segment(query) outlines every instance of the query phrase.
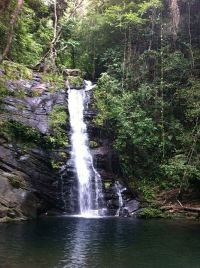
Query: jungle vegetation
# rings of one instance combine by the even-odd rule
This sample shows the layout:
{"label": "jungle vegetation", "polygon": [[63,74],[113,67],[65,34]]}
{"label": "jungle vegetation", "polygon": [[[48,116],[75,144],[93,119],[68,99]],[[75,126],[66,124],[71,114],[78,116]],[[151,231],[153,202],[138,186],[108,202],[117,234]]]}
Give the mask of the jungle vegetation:
{"label": "jungle vegetation", "polygon": [[0,35],[1,39],[0,48],[0,63],[9,60],[23,65],[31,69],[48,73],[62,73],[63,68],[79,68],[84,72],[86,77],[97,83],[95,94],[96,105],[99,113],[95,121],[109,136],[120,160],[121,171],[131,187],[138,187],[144,194],[151,196],[149,188],[154,187],[161,189],[179,188],[179,192],[190,187],[199,187],[200,179],[200,146],[199,142],[200,132],[200,6],[199,0],[94,0],[90,1],[78,0],[0,0]]}

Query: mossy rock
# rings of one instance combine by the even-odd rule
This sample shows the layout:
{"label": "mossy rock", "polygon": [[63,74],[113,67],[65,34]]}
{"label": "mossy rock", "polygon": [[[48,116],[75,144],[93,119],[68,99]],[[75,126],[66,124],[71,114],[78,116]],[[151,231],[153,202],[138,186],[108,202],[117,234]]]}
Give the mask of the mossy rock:
{"label": "mossy rock", "polygon": [[17,90],[13,92],[15,93],[11,94],[15,97],[22,99],[26,96],[26,93],[24,89],[22,88],[20,88]]}
{"label": "mossy rock", "polygon": [[[52,155],[51,158],[52,158],[51,161],[51,167],[57,171],[62,167],[63,167],[63,164],[64,166],[67,160],[67,158],[68,160],[70,156],[69,155],[66,151],[63,150],[59,152],[57,150],[57,153]],[[61,145],[63,144],[58,144],[60,148],[61,147],[62,147]]]}
{"label": "mossy rock", "polygon": [[69,76],[74,76],[72,77],[77,76],[75,77],[79,76],[82,76],[82,73],[80,69],[64,69],[63,71],[63,75],[68,77]]}
{"label": "mossy rock", "polygon": [[0,77],[0,100],[9,95],[10,93],[7,87],[6,82],[4,77]]}
{"label": "mossy rock", "polygon": [[33,71],[28,68],[25,66],[21,64],[16,63],[8,61],[4,61],[1,66],[2,66],[3,69],[7,78],[15,80],[22,79],[27,79],[31,80],[33,77]]}
{"label": "mossy rock", "polygon": [[8,77],[6,75],[2,75],[1,77],[0,75],[0,100],[3,99],[8,96],[11,96],[22,99],[24,98],[26,94],[25,89],[21,86],[20,86],[14,90],[10,88],[10,90],[7,84]]}
{"label": "mossy rock", "polygon": [[57,147],[66,147],[68,143],[66,131],[66,126],[68,118],[68,113],[67,115],[66,107],[61,105],[55,105],[52,110],[49,114],[49,125],[51,128],[50,135],[47,135],[46,137],[46,141],[49,146]]}
{"label": "mossy rock", "polygon": [[51,160],[51,165],[53,169],[58,170],[60,169],[63,164],[64,163],[58,160]]}
{"label": "mossy rock", "polygon": [[17,189],[21,188],[22,189],[26,189],[27,187],[26,181],[24,179],[21,173],[20,172],[17,174],[9,174],[7,177],[11,186],[14,188],[18,188]]}
{"label": "mossy rock", "polygon": [[66,122],[68,118],[66,111],[66,107],[62,105],[54,105],[53,109],[52,110],[49,114],[50,124],[53,127],[55,127],[55,125],[61,125],[66,124]]}
{"label": "mossy rock", "polygon": [[83,78],[82,78],[79,76],[68,76],[67,79],[67,86],[74,89],[80,89],[84,87],[84,82]]}
{"label": "mossy rock", "polygon": [[65,160],[69,157],[68,153],[63,151],[62,152],[58,152],[60,153],[58,154],[60,158],[64,159]]}
{"label": "mossy rock", "polygon": [[104,182],[104,185],[105,189],[109,189],[111,186],[112,182],[111,178],[110,180]]}
{"label": "mossy rock", "polygon": [[95,141],[91,141],[89,142],[90,148],[94,149],[99,147],[99,144]]}
{"label": "mossy rock", "polygon": [[38,85],[34,87],[33,87],[29,93],[29,96],[33,97],[37,97],[40,96],[45,92],[46,88],[46,84],[44,83]]}
{"label": "mossy rock", "polygon": [[52,73],[40,73],[41,78],[43,82],[47,82],[50,83],[50,88],[52,92],[56,90],[54,89],[63,89],[64,87],[64,81],[62,76],[58,74]]}
{"label": "mossy rock", "polygon": [[[20,141],[23,145],[27,145],[29,147],[34,145],[35,144],[41,144],[41,136],[37,129],[33,128],[22,123],[18,121],[3,119],[5,118],[1,118],[0,125],[0,135],[4,137],[8,140],[13,141]],[[22,105],[21,108],[19,105],[18,109],[23,109]]]}

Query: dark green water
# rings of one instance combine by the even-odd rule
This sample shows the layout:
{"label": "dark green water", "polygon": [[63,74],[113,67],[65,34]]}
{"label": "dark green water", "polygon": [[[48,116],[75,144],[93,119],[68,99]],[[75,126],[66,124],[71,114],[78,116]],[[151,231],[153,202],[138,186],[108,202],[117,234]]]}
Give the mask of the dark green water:
{"label": "dark green water", "polygon": [[93,268],[172,268],[200,268],[200,224],[196,223],[177,221],[168,221],[154,220],[148,221],[129,219],[110,218],[94,219],[88,219],[60,217],[56,218],[45,218],[31,222],[12,224],[4,224],[0,225],[0,267],[5,268],[60,268],[64,267],[68,268],[82,268],[86,267]]}

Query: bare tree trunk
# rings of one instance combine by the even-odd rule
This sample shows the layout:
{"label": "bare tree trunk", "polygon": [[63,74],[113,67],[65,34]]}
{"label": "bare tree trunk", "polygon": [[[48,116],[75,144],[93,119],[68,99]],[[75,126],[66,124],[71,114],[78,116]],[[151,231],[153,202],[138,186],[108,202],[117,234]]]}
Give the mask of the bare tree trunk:
{"label": "bare tree trunk", "polygon": [[124,41],[124,46],[123,57],[122,72],[122,90],[124,90],[124,86],[125,74],[126,60],[126,56],[127,42],[127,35],[126,30],[125,28]]}
{"label": "bare tree trunk", "polygon": [[17,5],[13,14],[12,15],[10,23],[10,27],[8,33],[7,39],[7,43],[5,49],[4,48],[2,56],[0,56],[0,63],[4,60],[7,55],[8,54],[11,47],[14,33],[14,30],[18,16],[19,15],[21,11],[23,6],[24,0],[18,0],[17,3]]}
{"label": "bare tree trunk", "polygon": [[154,9],[152,9],[151,16],[151,31],[150,36],[151,34],[150,38],[148,51],[149,50],[151,50],[153,41],[154,33],[155,22],[156,16],[156,10]]}
{"label": "bare tree trunk", "polygon": [[190,50],[191,58],[191,62],[192,60],[191,65],[191,69],[195,68],[194,67],[194,56],[192,48],[192,42],[191,27],[191,9],[189,1],[188,4],[188,24],[189,40]]}
{"label": "bare tree trunk", "polygon": [[160,33],[161,51],[160,55],[161,67],[161,80],[160,84],[161,94],[161,122],[162,140],[162,157],[164,161],[165,155],[165,136],[164,119],[164,72],[163,55],[163,15],[161,10],[160,19],[161,26]]}
{"label": "bare tree trunk", "polygon": [[171,0],[170,6],[172,21],[172,28],[173,38],[175,42],[177,38],[177,36],[180,20],[180,12],[178,4],[178,0]]}
{"label": "bare tree trunk", "polygon": [[56,50],[54,45],[56,41],[57,35],[58,20],[57,11],[57,0],[54,0],[54,24],[53,39],[51,43],[50,44],[50,57],[49,55],[51,68],[53,70],[55,70],[56,66]]}

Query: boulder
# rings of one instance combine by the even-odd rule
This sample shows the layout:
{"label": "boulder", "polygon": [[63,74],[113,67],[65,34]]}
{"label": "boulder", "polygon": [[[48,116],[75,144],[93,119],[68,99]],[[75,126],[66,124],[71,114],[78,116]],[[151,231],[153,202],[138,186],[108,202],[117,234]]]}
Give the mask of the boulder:
{"label": "boulder", "polygon": [[[37,215],[38,198],[34,194],[30,192],[30,189],[25,189],[24,187],[27,183],[25,179],[26,175],[22,173],[16,174],[0,171],[0,222],[11,220],[24,220],[28,218],[35,218]],[[30,203],[30,197],[28,198],[29,195],[33,196]]]}
{"label": "boulder", "polygon": [[78,89],[83,89],[84,85],[84,80],[79,76],[68,76],[65,84],[67,88]]}
{"label": "boulder", "polygon": [[[50,115],[55,106],[66,106],[66,92],[62,90],[57,91],[52,89],[50,83],[46,82],[40,82],[41,79],[39,74],[34,74],[32,80],[13,80],[8,77],[6,83],[8,90],[7,96],[1,100],[1,106],[0,121],[10,126],[14,127],[11,133],[6,133],[4,130],[0,131],[0,221],[3,222],[12,220],[23,220],[33,218],[49,210],[54,209],[59,211],[63,211],[63,204],[61,194],[60,174],[58,169],[53,167],[53,160],[59,161],[62,152],[60,148],[46,147],[41,142],[47,140],[52,131]],[[19,131],[16,139],[13,131]],[[67,192],[67,183],[64,187],[64,191]],[[19,89],[25,94],[18,94]],[[27,136],[30,140],[25,140]]]}
{"label": "boulder", "polygon": [[45,83],[40,83],[36,85],[31,88],[30,95],[33,96],[40,96],[44,93],[47,88]]}
{"label": "boulder", "polygon": [[140,204],[138,200],[134,199],[130,200],[125,203],[125,208],[130,215],[135,212],[140,208]]}
{"label": "boulder", "polygon": [[63,71],[63,75],[66,77],[71,76],[81,76],[82,74],[80,69],[64,69]]}

